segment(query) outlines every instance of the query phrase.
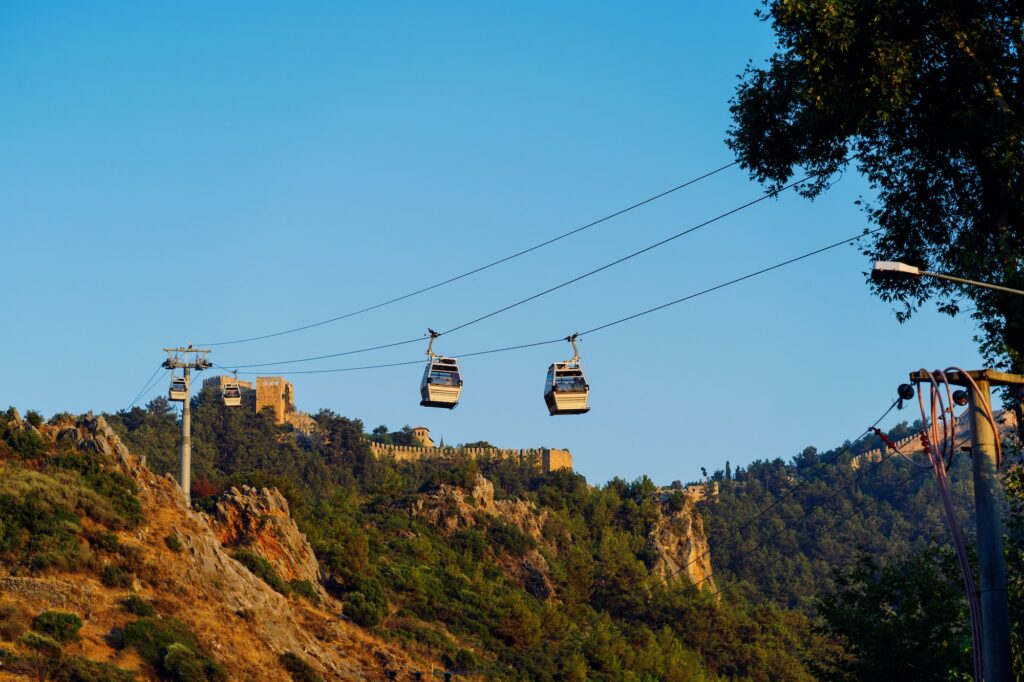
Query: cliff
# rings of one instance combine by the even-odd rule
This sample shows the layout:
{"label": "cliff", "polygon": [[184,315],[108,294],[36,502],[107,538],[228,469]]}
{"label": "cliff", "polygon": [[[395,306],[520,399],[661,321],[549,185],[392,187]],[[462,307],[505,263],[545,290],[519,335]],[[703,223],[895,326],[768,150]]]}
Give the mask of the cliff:
{"label": "cliff", "polygon": [[[50,570],[36,570],[29,564],[13,561],[0,562],[0,622],[13,613],[23,620],[48,610],[74,613],[82,622],[79,639],[63,647],[62,660],[110,665],[154,678],[154,666],[124,644],[124,632],[143,619],[125,607],[129,596],[151,606],[157,622],[182,622],[200,650],[222,668],[227,679],[293,680],[285,665],[298,659],[325,680],[385,680],[404,670],[427,671],[444,666],[422,653],[412,655],[343,619],[343,605],[322,591],[314,553],[291,519],[284,499],[275,489],[231,488],[218,500],[213,516],[191,510],[172,477],[153,474],[143,460],[131,454],[102,417],[37,428],[20,423],[12,428],[33,429],[64,458],[91,452],[110,472],[136,491],[141,522],[131,528],[101,527],[99,513],[68,520],[80,537],[65,550],[82,561],[55,561]],[[310,580],[317,592],[313,599],[282,595],[233,557],[232,547],[244,546],[265,557],[284,579]],[[0,679],[22,679],[46,669],[28,644],[11,643],[18,631],[0,627]],[[69,495],[70,481],[44,456],[36,472],[24,473],[17,492],[29,495]],[[0,458],[6,473],[24,469],[24,465]],[[0,496],[12,492],[16,477],[5,476]],[[72,506],[83,510],[84,491]],[[87,498],[90,505],[102,508],[102,499]],[[98,679],[109,679],[115,668],[107,669]]]}

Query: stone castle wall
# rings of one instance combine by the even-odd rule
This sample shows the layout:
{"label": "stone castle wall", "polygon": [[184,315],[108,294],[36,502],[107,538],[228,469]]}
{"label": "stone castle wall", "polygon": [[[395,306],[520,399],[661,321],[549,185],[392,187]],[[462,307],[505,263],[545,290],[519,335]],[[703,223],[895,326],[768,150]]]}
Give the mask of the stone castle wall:
{"label": "stone castle wall", "polygon": [[286,415],[295,412],[294,399],[294,386],[282,377],[256,377],[256,404],[255,408],[258,413],[268,406],[273,410],[276,422],[280,424],[285,422]]}
{"label": "stone castle wall", "polygon": [[473,447],[469,448],[400,446],[379,444],[371,441],[369,443],[371,451],[376,457],[393,457],[398,461],[411,461],[434,458],[444,458],[462,455],[475,459],[483,457],[514,459],[521,462],[536,461],[544,473],[562,469],[572,470],[572,454],[567,450],[543,448],[521,449],[508,449]]}
{"label": "stone castle wall", "polygon": [[[219,375],[204,379],[203,384],[204,387],[212,387],[218,391],[222,391],[226,383],[234,383],[234,378],[227,375]],[[242,380],[238,380],[238,384],[241,391],[253,391],[253,382]]]}

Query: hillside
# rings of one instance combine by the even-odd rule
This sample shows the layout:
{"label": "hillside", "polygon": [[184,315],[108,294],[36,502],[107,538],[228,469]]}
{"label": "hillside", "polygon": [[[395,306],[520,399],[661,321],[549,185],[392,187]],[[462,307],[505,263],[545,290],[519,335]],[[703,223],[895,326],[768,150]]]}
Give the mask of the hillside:
{"label": "hillside", "polygon": [[[0,551],[6,575],[0,579],[4,607],[0,640],[18,640],[3,656],[2,680],[49,672],[58,679],[85,679],[83,660],[172,679],[193,679],[194,667],[204,668],[202,679],[292,679],[284,664],[297,657],[328,679],[384,679],[387,670],[441,669],[441,663],[424,654],[411,655],[341,618],[342,605],[309,582],[305,598],[289,598],[276,591],[236,559],[231,547],[251,546],[271,557],[285,579],[320,581],[311,548],[289,518],[286,503],[272,491],[228,490],[214,516],[190,510],[173,479],[153,473],[141,459],[129,453],[102,417],[61,420],[51,425],[10,425],[21,452],[5,452],[0,467],[0,498],[3,504]],[[77,637],[55,657],[46,645],[33,648],[17,625],[48,611],[75,614],[83,622]],[[150,639],[160,640],[162,627],[196,643],[186,664],[179,664]],[[96,667],[94,679],[105,679],[115,671]],[[28,442],[38,443],[42,451],[26,452]],[[279,524],[270,513],[276,501]]]}
{"label": "hillside", "polygon": [[[488,457],[403,461],[374,456],[362,423],[325,411],[314,416],[315,428],[301,432],[254,411],[225,409],[215,392],[205,391],[194,399],[194,504],[187,506],[170,473],[176,468],[177,423],[165,400],[104,417],[55,415],[47,423],[31,412],[24,421],[11,409],[0,424],[0,679],[180,679],[419,679],[435,670],[460,679],[529,680],[776,680],[859,679],[843,672],[856,642],[821,615],[866,554],[898,569],[945,540],[926,476],[892,492],[906,468],[894,461],[853,468],[851,458],[874,447],[870,440],[827,454],[808,449],[789,463],[774,459],[715,474],[720,494],[702,499],[640,479],[593,486],[571,471],[542,472],[536,462]],[[963,643],[955,573],[939,573],[933,598],[952,607],[936,625],[949,642]],[[947,670],[959,670],[965,655],[955,646],[943,657],[921,654]],[[78,634],[60,643],[54,622],[82,622]],[[967,500],[963,471],[957,469],[958,495]]]}

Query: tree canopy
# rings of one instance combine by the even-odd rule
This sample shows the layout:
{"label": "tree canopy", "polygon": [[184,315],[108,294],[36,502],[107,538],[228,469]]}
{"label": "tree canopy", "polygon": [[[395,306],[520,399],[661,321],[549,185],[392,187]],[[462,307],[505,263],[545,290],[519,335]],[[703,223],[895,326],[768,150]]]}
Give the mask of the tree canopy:
{"label": "tree canopy", "polygon": [[[748,66],[732,102],[733,123],[727,142],[754,178],[778,189],[802,171],[811,177],[800,191],[811,198],[825,191],[836,174],[852,165],[868,179],[876,195],[865,208],[869,218],[881,228],[864,252],[873,259],[904,261],[934,271],[1020,288],[1024,285],[1024,189],[1021,166],[1024,101],[1022,9],[1019,3],[1002,0],[972,0],[940,4],[924,0],[766,0],[758,15],[775,29],[776,51],[764,66]],[[1024,370],[1024,297],[959,286],[929,278],[871,283],[882,299],[897,303],[901,322],[929,299],[937,299],[940,310],[955,315],[963,298],[973,299],[982,352],[991,364],[1018,371]]]}

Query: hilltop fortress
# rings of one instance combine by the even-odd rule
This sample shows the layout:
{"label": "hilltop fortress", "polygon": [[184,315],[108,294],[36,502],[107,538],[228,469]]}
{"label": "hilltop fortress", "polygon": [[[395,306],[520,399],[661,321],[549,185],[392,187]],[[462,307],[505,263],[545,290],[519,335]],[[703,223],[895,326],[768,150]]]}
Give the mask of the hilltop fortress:
{"label": "hilltop fortress", "polygon": [[[568,450],[548,448],[510,449],[482,447],[457,447],[435,446],[427,427],[419,426],[412,430],[415,446],[388,445],[369,441],[371,452],[377,457],[392,457],[398,461],[409,461],[436,458],[440,459],[463,455],[476,459],[482,457],[513,459],[523,463],[535,461],[544,473],[559,470],[573,470],[572,454]],[[238,380],[245,405],[253,405],[257,413],[270,408],[277,424],[290,424],[297,430],[309,433],[315,428],[315,422],[310,415],[296,409],[294,385],[280,376],[256,377],[255,388],[253,382]],[[235,381],[231,376],[221,375],[206,378],[202,386],[221,392],[226,383]]]}
{"label": "hilltop fortress", "polygon": [[510,459],[524,463],[535,462],[544,473],[559,470],[572,470],[572,455],[568,450],[548,448],[514,449],[506,449],[490,447],[455,447],[435,446],[428,428],[424,426],[418,426],[412,429],[413,438],[418,444],[411,446],[384,444],[369,441],[371,452],[378,457],[392,457],[398,461],[410,461],[435,458],[445,458],[462,455],[475,459],[482,457]]}
{"label": "hilltop fortress", "polygon": [[[907,455],[915,455],[925,452],[920,433],[915,433],[894,442],[900,453]],[[866,465],[880,461],[887,454],[892,454],[888,447],[883,447],[863,453],[852,458],[850,462],[850,467],[856,470]],[[970,445],[971,440],[970,431],[970,416],[967,412],[957,418],[955,426],[955,440],[957,445]],[[1012,411],[1006,410],[995,412],[995,419],[1001,434],[1005,435],[1016,428],[1016,418]]]}

